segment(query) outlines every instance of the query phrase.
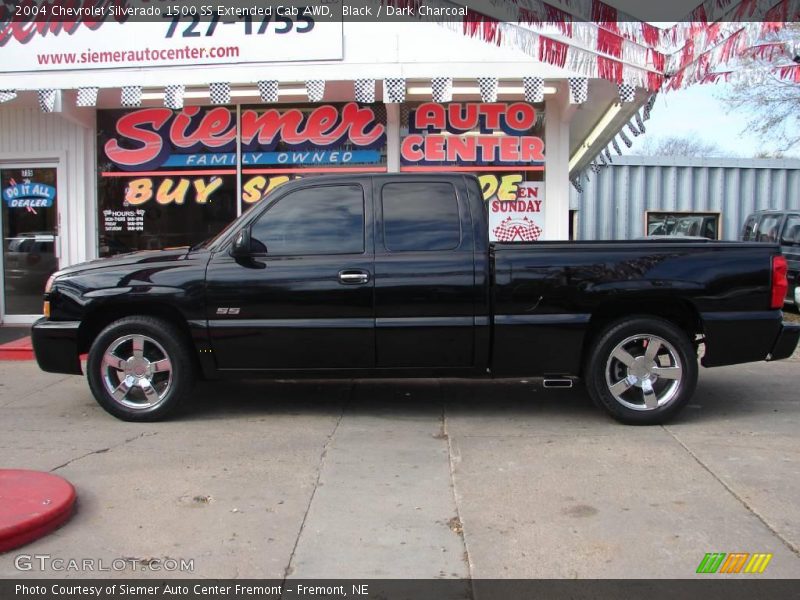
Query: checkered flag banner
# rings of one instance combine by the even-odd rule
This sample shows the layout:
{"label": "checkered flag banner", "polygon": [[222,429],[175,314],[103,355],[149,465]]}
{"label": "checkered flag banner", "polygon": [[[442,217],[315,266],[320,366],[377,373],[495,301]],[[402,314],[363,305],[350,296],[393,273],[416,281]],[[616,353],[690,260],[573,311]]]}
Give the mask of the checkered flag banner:
{"label": "checkered flag banner", "polygon": [[521,241],[529,242],[538,240],[542,233],[542,229],[526,217],[520,220],[514,220],[509,216],[500,223],[493,231],[496,239],[501,242],[513,242],[518,236]]}
{"label": "checkered flag banner", "polygon": [[637,111],[635,115],[636,124],[638,128],[640,133],[642,134],[646,133],[646,129],[641,114]]}
{"label": "checkered flag banner", "polygon": [[164,96],[164,106],[174,110],[181,110],[184,105],[184,100],[185,86],[180,84],[175,84],[166,86]]}
{"label": "checkered flag banner", "polygon": [[452,101],[453,92],[453,79],[449,77],[439,77],[437,78],[433,78],[431,87],[432,91],[432,101],[439,103],[443,103]]}
{"label": "checkered flag banner", "polygon": [[593,173],[597,174],[600,170],[600,165],[596,164],[598,163],[594,161],[592,161],[589,166]]}
{"label": "checkered flag banner", "polygon": [[17,92],[14,90],[0,90],[0,103],[9,102],[17,97]]}
{"label": "checkered flag banner", "polygon": [[654,106],[656,99],[656,94],[653,94],[648,100],[643,110],[643,117],[645,121],[649,120],[651,112]]}
{"label": "checkered flag banner", "polygon": [[76,101],[76,106],[81,107],[92,107],[96,106],[99,89],[98,87],[84,87],[78,89]]}
{"label": "checkered flag banner", "polygon": [[620,130],[619,135],[620,138],[623,142],[627,148],[631,148],[633,143],[629,137],[627,135],[624,130]]}
{"label": "checkered flag banner", "polygon": [[629,121],[631,122],[628,122],[627,126],[629,130],[634,136],[634,137],[638,137],[641,133],[634,124],[633,121]]}
{"label": "checkered flag banner", "polygon": [[139,86],[123,86],[121,90],[121,105],[124,107],[139,107],[141,104],[142,88]]}
{"label": "checkered flag banner", "polygon": [[588,99],[588,78],[584,77],[568,77],[570,104],[580,104],[585,103]]}
{"label": "checkered flag banner", "polygon": [[326,81],[324,80],[308,80],[305,82],[308,99],[311,102],[320,102],[324,97]]}
{"label": "checkered flag banner", "polygon": [[621,156],[622,152],[618,142],[617,141],[616,137],[613,137],[611,141],[612,146],[617,155]]}
{"label": "checkered flag banner", "polygon": [[603,150],[603,154],[607,160],[608,164],[613,163],[613,161],[610,149],[607,147]]}
{"label": "checkered flag banner", "polygon": [[478,83],[479,85],[481,98],[483,102],[488,103],[496,102],[498,93],[498,78],[494,77],[484,77],[482,78],[478,78]]}
{"label": "checkered flag banner", "polygon": [[630,103],[635,101],[635,86],[627,83],[622,83],[618,85],[619,96],[622,103]]}
{"label": "checkered flag banner", "polygon": [[279,82],[276,80],[259,80],[257,83],[261,99],[263,102],[272,103],[277,102],[279,97]]}
{"label": "checkered flag banner", "polygon": [[49,113],[54,112],[57,94],[57,90],[53,89],[42,89],[37,91],[38,95],[38,100],[41,111],[45,113]]}
{"label": "checkered flag banner", "polygon": [[525,101],[531,103],[539,103],[544,101],[544,79],[540,77],[524,77],[523,80]]}
{"label": "checkered flag banner", "polygon": [[384,103],[402,103],[405,101],[406,93],[406,78],[388,78],[383,80],[384,91],[384,95],[383,99]]}
{"label": "checkered flag banner", "polygon": [[579,177],[574,177],[570,180],[573,186],[580,195],[583,192],[583,188],[581,183]]}
{"label": "checkered flag banner", "polygon": [[608,166],[608,162],[604,156],[603,152],[600,152],[597,157],[597,161],[599,162],[599,166],[604,167]]}
{"label": "checkered flag banner", "polygon": [[376,85],[375,79],[356,79],[354,82],[354,95],[356,102],[370,104],[368,103],[375,103],[376,93],[375,89]]}
{"label": "checkered flag banner", "polygon": [[212,104],[227,104],[230,102],[231,94],[231,88],[230,83],[226,82],[209,83],[209,91],[210,99]]}

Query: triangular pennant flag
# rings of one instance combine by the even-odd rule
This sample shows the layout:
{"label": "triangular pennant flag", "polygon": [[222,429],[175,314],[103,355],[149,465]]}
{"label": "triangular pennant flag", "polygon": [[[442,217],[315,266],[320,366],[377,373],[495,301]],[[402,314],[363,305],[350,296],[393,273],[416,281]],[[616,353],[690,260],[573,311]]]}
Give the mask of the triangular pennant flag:
{"label": "triangular pennant flag", "polygon": [[433,102],[443,103],[452,101],[452,97],[453,79],[449,77],[439,77],[437,78],[433,78],[431,83],[432,97]]}
{"label": "triangular pennant flag", "polygon": [[583,188],[580,182],[580,181],[579,177],[574,177],[570,180],[573,186],[580,195],[583,192]]}
{"label": "triangular pennant flag", "polygon": [[482,101],[486,103],[492,103],[497,101],[498,89],[498,78],[494,77],[485,77],[481,78],[478,78],[478,82]]}
{"label": "triangular pennant flag", "polygon": [[568,77],[570,104],[580,104],[585,103],[588,99],[588,78],[584,77]]}
{"label": "triangular pennant flag", "polygon": [[544,79],[540,77],[524,77],[523,80],[525,99],[527,102],[534,103],[539,103],[544,101]]}
{"label": "triangular pennant flag", "polygon": [[406,93],[406,78],[388,78],[383,80],[384,92],[383,103],[401,103],[405,101]]}
{"label": "triangular pennant flag", "polygon": [[230,102],[231,94],[231,90],[230,83],[224,82],[218,82],[209,84],[209,93],[211,104],[227,104]]}
{"label": "triangular pennant flag", "polygon": [[81,107],[92,107],[96,106],[99,89],[98,87],[84,87],[78,89],[76,101],[76,106]]}
{"label": "triangular pennant flag", "polygon": [[184,100],[185,86],[180,84],[175,84],[166,86],[164,96],[164,106],[174,110],[181,110],[184,105]]}
{"label": "triangular pennant flag", "polygon": [[121,89],[121,105],[124,107],[139,107],[141,104],[142,88],[139,86],[123,86]]}
{"label": "triangular pennant flag", "polygon": [[596,174],[600,171],[600,166],[594,161],[593,160],[590,164],[590,167],[592,171]]}
{"label": "triangular pennant flag", "polygon": [[323,99],[325,90],[325,80],[308,80],[305,82],[306,86],[307,94],[309,101],[314,102],[319,102]]}
{"label": "triangular pennant flag", "polygon": [[376,98],[375,85],[375,79],[356,79],[354,83],[354,95],[356,102],[363,103],[374,103]]}
{"label": "triangular pennant flag", "polygon": [[11,101],[17,97],[17,92],[14,90],[0,90],[0,103]]}
{"label": "triangular pennant flag", "polygon": [[41,111],[46,113],[50,113],[54,111],[57,93],[57,90],[53,89],[42,89],[37,91],[38,93],[38,99]]}
{"label": "triangular pennant flag", "polygon": [[279,84],[277,80],[262,80],[258,82],[259,93],[263,102],[273,103],[278,101],[279,95]]}

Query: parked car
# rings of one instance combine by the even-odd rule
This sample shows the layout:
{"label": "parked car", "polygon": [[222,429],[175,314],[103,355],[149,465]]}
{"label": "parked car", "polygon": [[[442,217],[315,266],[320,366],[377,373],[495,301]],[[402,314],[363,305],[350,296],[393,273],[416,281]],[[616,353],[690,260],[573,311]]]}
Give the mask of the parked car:
{"label": "parked car", "polygon": [[52,231],[39,231],[35,232],[24,232],[14,237],[8,239],[5,255],[5,283],[17,291],[41,293],[48,278],[58,268],[58,260],[55,253],[55,247],[56,233]]}
{"label": "parked car", "polygon": [[763,210],[750,214],[744,224],[740,238],[743,241],[751,241],[775,243],[780,244],[782,254],[786,257],[788,266],[788,283],[786,303],[794,306],[795,310],[800,310],[800,210]]}
{"label": "parked car", "polygon": [[137,421],[163,418],[188,396],[197,375],[204,377],[543,377],[544,387],[568,387],[581,376],[593,400],[619,421],[638,424],[660,423],[676,414],[692,397],[698,376],[697,345],[706,344],[702,364],[708,367],[787,358],[798,344],[800,325],[782,324],[786,261],[775,244],[673,240],[663,241],[489,243],[487,210],[477,178],[461,174],[387,175],[317,176],[284,184],[207,243],[191,248],[140,252],[69,267],[52,276],[45,294],[45,316],[32,327],[36,359],[44,371],[81,374],[80,354],[88,351],[87,376],[93,395],[104,409],[122,419]]}

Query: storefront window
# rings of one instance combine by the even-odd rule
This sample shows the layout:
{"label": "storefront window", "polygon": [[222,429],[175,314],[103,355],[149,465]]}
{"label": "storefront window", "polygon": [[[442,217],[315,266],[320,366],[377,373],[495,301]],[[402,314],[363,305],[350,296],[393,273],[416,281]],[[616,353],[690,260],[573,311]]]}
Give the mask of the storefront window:
{"label": "storefront window", "polygon": [[545,158],[544,135],[544,106],[520,102],[502,103],[456,103],[442,104],[428,102],[404,106],[401,110],[401,172],[463,171],[478,176],[484,199],[488,203],[490,241],[527,242],[541,240],[544,234],[544,188]]}
{"label": "storefront window", "polygon": [[99,254],[103,256],[135,250],[157,249],[196,244],[215,234],[236,217],[236,111],[227,107],[188,107],[179,113],[165,108],[147,108],[131,111],[98,111],[98,192]]}

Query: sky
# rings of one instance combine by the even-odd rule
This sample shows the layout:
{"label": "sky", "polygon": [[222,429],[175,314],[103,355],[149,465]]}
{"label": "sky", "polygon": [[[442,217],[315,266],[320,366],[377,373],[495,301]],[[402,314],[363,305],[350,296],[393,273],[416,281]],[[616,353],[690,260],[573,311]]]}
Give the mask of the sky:
{"label": "sky", "polygon": [[[651,114],[651,119],[645,123],[647,130],[646,135],[633,138],[634,144],[627,154],[640,154],[644,144],[657,142],[659,138],[667,136],[692,137],[715,144],[731,155],[746,158],[752,157],[762,151],[775,151],[779,149],[769,138],[763,139],[747,131],[749,112],[727,112],[727,105],[719,99],[726,84],[696,85],[683,90],[661,93],[658,98]],[[800,158],[800,147],[796,147],[783,154],[787,157]]]}

